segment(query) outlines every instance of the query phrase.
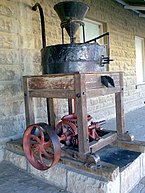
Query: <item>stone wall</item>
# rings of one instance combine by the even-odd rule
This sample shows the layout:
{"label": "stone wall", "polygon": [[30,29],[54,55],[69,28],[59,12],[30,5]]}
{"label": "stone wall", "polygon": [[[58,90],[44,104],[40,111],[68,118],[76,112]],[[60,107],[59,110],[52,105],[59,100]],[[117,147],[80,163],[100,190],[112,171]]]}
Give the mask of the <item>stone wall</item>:
{"label": "stone wall", "polygon": [[[35,12],[30,9],[36,2],[35,0],[18,0],[12,1],[6,0],[0,2],[0,134],[0,161],[2,158],[4,145],[6,141],[12,138],[16,138],[23,135],[25,127],[24,105],[22,76],[27,75],[41,74],[40,55],[40,51],[42,47],[40,19],[38,11]],[[135,35],[140,36],[145,38],[145,19],[137,17],[139,16],[131,11],[123,9],[123,6],[112,0],[83,0],[91,7],[86,18],[105,23],[107,26],[107,31],[109,31],[111,35],[111,56],[114,60],[108,68],[112,71],[124,71],[125,103],[125,111],[127,112],[136,108],[143,106],[145,95],[145,86],[136,87],[135,56]],[[46,29],[47,45],[57,44],[61,43],[61,30],[59,26],[60,22],[58,17],[52,7],[60,0],[52,0],[48,1],[38,0],[44,9]],[[115,112],[114,107],[114,97],[112,96],[107,97],[101,96],[103,97],[90,99],[88,101],[88,111],[97,119],[107,118],[106,119],[113,117]],[[44,119],[46,114],[45,101],[39,98],[35,103],[36,115],[39,120]],[[55,101],[56,115],[59,118],[66,113],[66,108],[60,105],[59,101]]]}

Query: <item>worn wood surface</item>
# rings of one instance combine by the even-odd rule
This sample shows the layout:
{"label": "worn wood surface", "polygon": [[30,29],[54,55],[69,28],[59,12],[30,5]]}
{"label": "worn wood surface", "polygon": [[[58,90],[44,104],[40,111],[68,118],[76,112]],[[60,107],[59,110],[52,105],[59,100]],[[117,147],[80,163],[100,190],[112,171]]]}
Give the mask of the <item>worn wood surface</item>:
{"label": "worn wood surface", "polygon": [[75,92],[72,90],[66,90],[68,89],[62,90],[59,89],[55,90],[50,90],[44,89],[38,90],[40,89],[34,89],[36,90],[31,90],[29,91],[29,95],[30,97],[43,98],[74,98],[75,96]]}
{"label": "worn wood surface", "polygon": [[81,74],[80,76],[76,75],[75,79],[75,83],[76,101],[76,112],[77,116],[78,132],[79,150],[79,151],[81,154],[85,154],[89,152],[89,142],[88,129],[87,112],[87,100],[86,95],[85,78],[85,74]]}
{"label": "worn wood surface", "polygon": [[74,90],[74,76],[72,75],[55,76],[51,76],[47,75],[49,76],[44,76],[38,77],[36,76],[28,78],[28,90],[41,89],[48,89],[53,90],[51,89],[55,90],[59,89],[66,90],[64,89],[69,90]]}
{"label": "worn wood surface", "polygon": [[116,73],[112,72],[114,73],[108,72],[109,73],[105,72],[106,73],[100,72],[102,73],[95,73],[85,74],[86,90],[97,89],[99,89],[104,88],[104,87],[101,82],[101,76],[102,76],[106,75],[111,77],[112,78],[113,78],[115,86],[116,87],[120,87],[119,78],[119,74],[121,73]]}
{"label": "worn wood surface", "polygon": [[[91,151],[94,152],[103,147],[113,142],[116,138],[116,133],[114,134],[110,133],[107,137],[103,138],[94,144],[89,144],[88,130],[87,113],[87,98],[96,97],[103,95],[115,94],[116,109],[117,133],[118,135],[122,135],[124,132],[124,119],[123,96],[123,73],[115,72],[99,72],[95,73],[85,73],[63,74],[48,75],[36,76],[28,76],[24,77],[24,90],[25,100],[26,118],[27,124],[31,124],[35,122],[34,118],[33,97],[37,97],[41,98],[41,97],[49,99],[50,113],[50,124],[55,128],[54,111],[53,102],[53,98],[68,98],[68,105],[69,113],[72,113],[73,109],[72,104],[72,99],[76,99],[76,109],[78,129],[79,152],[82,156],[86,154]],[[108,88],[101,84],[101,75],[107,75],[113,78],[116,87],[110,87]]]}
{"label": "worn wood surface", "polygon": [[108,134],[104,136],[98,141],[97,142],[93,141],[94,142],[90,143],[90,151],[93,153],[106,146],[109,144],[111,144],[113,142],[117,139],[117,133],[112,131],[113,132],[111,132]]}
{"label": "worn wood surface", "polygon": [[125,134],[124,119],[124,98],[123,83],[123,73],[120,73],[119,76],[120,88],[121,86],[120,92],[115,93],[115,97],[116,113],[116,127],[118,135],[120,135],[121,136],[124,132]]}
{"label": "worn wood surface", "polygon": [[34,108],[34,102],[32,97],[30,97],[27,87],[27,80],[29,79],[25,78],[23,79],[24,87],[24,97],[25,111],[26,125],[27,126],[31,124],[35,123]]}
{"label": "worn wood surface", "polygon": [[145,153],[145,142],[143,141],[136,141],[138,140],[131,141],[127,141],[117,140],[112,144],[115,146],[126,149],[138,152]]}

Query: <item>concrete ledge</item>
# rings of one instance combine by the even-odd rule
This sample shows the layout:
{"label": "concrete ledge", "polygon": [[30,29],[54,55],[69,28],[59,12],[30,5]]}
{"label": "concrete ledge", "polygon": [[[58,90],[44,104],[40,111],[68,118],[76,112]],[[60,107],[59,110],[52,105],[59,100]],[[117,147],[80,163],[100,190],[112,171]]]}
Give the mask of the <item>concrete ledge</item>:
{"label": "concrete ledge", "polygon": [[145,170],[144,172],[145,166],[145,154],[141,154],[130,163],[119,169],[118,175],[115,175],[115,176],[112,180],[103,176],[102,177],[89,172],[85,171],[81,169],[70,166],[66,164],[59,163],[54,167],[46,171],[41,171],[37,170],[30,165],[23,154],[19,152],[10,151],[10,150],[6,149],[5,152],[5,160],[6,160],[23,169],[30,173],[34,174],[36,177],[44,180],[50,184],[66,190],[67,191],[74,193],[109,193],[128,193],[141,179],[141,178],[145,176]]}
{"label": "concrete ledge", "polygon": [[25,170],[30,173],[31,173],[40,178],[48,182],[49,184],[54,185],[60,188],[62,188],[73,193],[90,193],[90,189],[91,189],[91,193],[119,193],[118,189],[119,185],[119,176],[116,178],[118,179],[113,181],[113,182],[95,175],[96,174],[91,174],[87,172],[59,163],[54,167],[46,171],[40,171],[32,167],[27,161],[23,155],[17,154],[6,149],[5,154],[5,160],[9,161],[18,167]]}

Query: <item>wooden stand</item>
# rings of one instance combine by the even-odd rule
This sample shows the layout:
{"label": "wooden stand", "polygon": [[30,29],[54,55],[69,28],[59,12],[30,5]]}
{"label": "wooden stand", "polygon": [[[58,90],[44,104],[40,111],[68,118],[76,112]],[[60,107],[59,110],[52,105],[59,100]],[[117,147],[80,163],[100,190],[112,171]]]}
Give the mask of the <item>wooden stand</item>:
{"label": "wooden stand", "polygon": [[[117,136],[121,139],[125,139],[128,137],[129,140],[131,140],[131,137],[125,133],[124,126],[124,118],[123,95],[123,72],[100,72],[98,73],[85,73],[63,74],[48,75],[36,76],[24,76],[24,93],[25,99],[26,121],[27,125],[35,123],[33,97],[46,98],[48,99],[50,112],[50,123],[52,127],[55,127],[54,113],[53,98],[67,98],[68,100],[69,113],[72,113],[72,105],[71,100],[76,98],[76,109],[78,129],[78,134],[79,146],[78,150],[80,155],[85,155],[88,153],[93,153],[116,140]],[[116,114],[116,123],[117,127],[115,132],[111,131],[103,137],[98,141],[93,141],[93,143],[89,143],[88,130],[88,123],[86,118],[87,116],[87,98],[103,96],[110,94],[115,94]],[[101,84],[101,76],[105,75],[112,77],[115,83],[115,87],[110,87],[108,88]]]}

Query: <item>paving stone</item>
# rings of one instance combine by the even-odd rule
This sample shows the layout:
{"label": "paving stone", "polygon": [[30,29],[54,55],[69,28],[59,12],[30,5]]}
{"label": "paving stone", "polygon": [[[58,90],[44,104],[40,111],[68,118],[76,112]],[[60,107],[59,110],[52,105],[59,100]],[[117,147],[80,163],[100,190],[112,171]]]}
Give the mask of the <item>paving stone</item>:
{"label": "paving stone", "polygon": [[6,161],[4,163],[4,161],[0,163],[0,192],[3,193],[70,193],[62,189],[60,189],[54,186],[52,186],[45,182],[40,180],[39,178],[39,180],[33,176],[11,164]]}

